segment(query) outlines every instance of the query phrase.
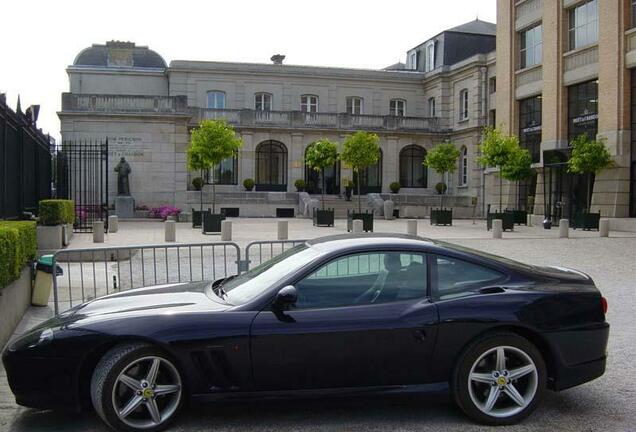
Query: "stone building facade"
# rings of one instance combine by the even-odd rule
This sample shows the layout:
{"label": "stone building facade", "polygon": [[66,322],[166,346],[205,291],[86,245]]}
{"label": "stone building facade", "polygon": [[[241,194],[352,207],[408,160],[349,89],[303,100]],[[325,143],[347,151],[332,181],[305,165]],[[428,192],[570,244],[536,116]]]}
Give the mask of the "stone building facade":
{"label": "stone building facade", "polygon": [[635,142],[636,70],[636,0],[565,0],[561,1],[533,0],[512,1],[498,0],[497,23],[497,125],[509,133],[518,134],[522,143],[531,151],[538,176],[518,190],[512,185],[506,184],[507,205],[516,205],[519,196],[535,195],[534,213],[538,215],[550,214],[554,217],[569,217],[584,208],[586,200],[586,177],[567,174],[566,163],[570,155],[572,138],[580,134],[604,139],[616,164],[614,168],[603,171],[594,177],[590,209],[606,217],[636,217],[636,146]]}
{"label": "stone building facade", "polygon": [[[382,153],[381,161],[356,178],[349,168],[339,163],[326,172],[326,193],[339,196],[344,190],[345,180],[360,181],[363,193],[388,193],[390,182],[398,181],[403,185],[399,195],[418,197],[436,196],[435,184],[443,180],[454,195],[466,198],[461,202],[472,202],[472,197],[478,197],[478,215],[483,204],[484,174],[475,161],[483,126],[494,119],[494,52],[495,24],[474,21],[441,33],[408,52],[406,64],[401,63],[379,70],[286,65],[281,56],[273,56],[271,64],[258,64],[175,60],[168,65],[155,51],[126,42],[110,42],[85,48],[67,69],[70,83],[69,92],[62,95],[62,141],[108,138],[111,166],[123,155],[132,166],[131,189],[136,202],[150,207],[165,204],[188,207],[199,198],[190,181],[199,173],[188,173],[185,164],[185,150],[189,142],[189,130],[204,119],[226,119],[243,139],[243,146],[236,158],[225,161],[205,176],[208,181],[214,181],[221,200],[243,195],[243,179],[254,178],[257,191],[269,194],[270,199],[285,191],[284,199],[293,199],[295,179],[304,179],[311,194],[320,192],[321,179],[304,165],[304,153],[311,143],[321,138],[342,142],[346,136],[358,130],[368,130],[379,134]],[[462,152],[457,171],[445,179],[421,165],[424,156],[436,143],[451,140]],[[112,198],[115,190],[113,175],[109,185]],[[264,195],[253,194],[253,202]]]}

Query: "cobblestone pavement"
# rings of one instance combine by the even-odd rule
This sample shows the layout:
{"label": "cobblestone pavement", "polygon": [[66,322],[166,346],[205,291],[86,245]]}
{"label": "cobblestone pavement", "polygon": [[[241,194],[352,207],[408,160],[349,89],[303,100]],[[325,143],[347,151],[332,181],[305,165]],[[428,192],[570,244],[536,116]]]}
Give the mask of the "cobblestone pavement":
{"label": "cobblestone pavement", "polygon": [[[609,301],[608,321],[612,324],[606,375],[592,382],[560,393],[549,392],[539,409],[524,423],[504,430],[521,432],[554,430],[583,432],[636,431],[636,371],[633,364],[636,353],[634,313],[636,309],[636,236],[632,233],[612,233],[612,238],[598,238],[598,233],[575,232],[571,239],[557,239],[557,231],[522,227],[514,233],[507,233],[504,240],[490,239],[482,224],[463,220],[453,228],[430,227],[427,221],[420,221],[420,233],[426,236],[448,239],[456,243],[531,263],[570,266],[590,274]],[[194,404],[185,410],[170,430],[179,431],[300,431],[457,431],[484,431],[492,429],[470,423],[452,404],[447,394],[364,398],[237,402],[230,403]],[[92,412],[79,415],[26,409],[15,405],[7,384],[4,371],[0,366],[0,431],[83,431],[90,432],[107,430]],[[121,240],[110,234],[107,245],[123,244],[127,236],[130,243],[160,241],[162,234],[160,224],[120,223]],[[273,220],[241,220],[235,224],[236,239],[241,245],[254,239],[253,233],[259,232],[259,239],[275,239],[276,228]],[[310,226],[308,221],[290,221],[290,238],[311,237],[344,231],[342,221],[337,221],[335,229],[318,229]],[[50,309],[31,309],[15,333],[20,333],[50,315]],[[384,222],[376,224],[376,231],[405,232],[404,221]],[[179,226],[179,241],[211,241],[209,237],[198,236],[184,226]],[[90,247],[89,239],[75,237],[73,247]]]}

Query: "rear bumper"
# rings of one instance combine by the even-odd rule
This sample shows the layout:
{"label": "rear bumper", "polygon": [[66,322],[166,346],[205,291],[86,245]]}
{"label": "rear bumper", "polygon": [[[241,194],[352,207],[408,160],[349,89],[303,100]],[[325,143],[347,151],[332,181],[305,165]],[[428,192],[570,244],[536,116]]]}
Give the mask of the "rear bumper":
{"label": "rear bumper", "polygon": [[607,346],[609,335],[609,324],[605,323],[600,324],[570,331],[550,333],[547,337],[553,352],[552,362],[550,366],[550,377],[548,383],[549,388],[558,391],[567,389],[593,380],[603,375],[606,367],[607,351]]}

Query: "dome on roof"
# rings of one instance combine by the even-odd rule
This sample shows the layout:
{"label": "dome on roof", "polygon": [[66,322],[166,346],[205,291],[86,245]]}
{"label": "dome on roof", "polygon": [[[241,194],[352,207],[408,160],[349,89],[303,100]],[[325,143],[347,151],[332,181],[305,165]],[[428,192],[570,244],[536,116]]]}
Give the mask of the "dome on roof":
{"label": "dome on roof", "polygon": [[167,67],[165,60],[156,52],[145,46],[137,46],[131,42],[110,41],[104,45],[94,44],[90,47],[83,50],[76,57],[73,64],[79,66],[116,67],[147,68],[158,68],[162,69]]}

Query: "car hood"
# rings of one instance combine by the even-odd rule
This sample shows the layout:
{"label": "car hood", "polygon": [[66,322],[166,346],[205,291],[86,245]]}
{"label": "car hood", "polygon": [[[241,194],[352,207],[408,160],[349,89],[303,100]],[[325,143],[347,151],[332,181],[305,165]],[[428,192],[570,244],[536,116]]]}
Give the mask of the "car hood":
{"label": "car hood", "polygon": [[232,307],[215,296],[207,288],[211,282],[197,282],[154,286],[124,291],[95,299],[78,306],[62,314],[58,318],[62,321],[75,321],[79,319],[112,315],[140,315],[188,312],[198,312],[202,311],[211,312],[223,311]]}

